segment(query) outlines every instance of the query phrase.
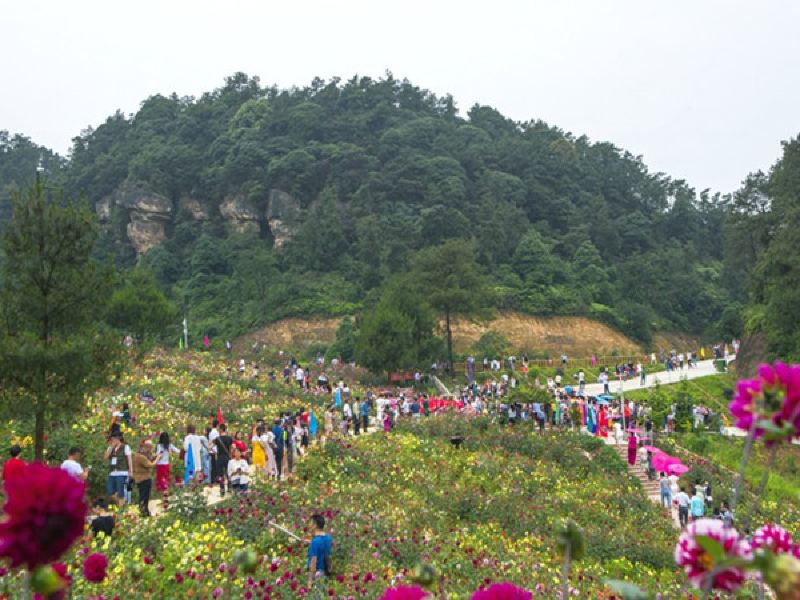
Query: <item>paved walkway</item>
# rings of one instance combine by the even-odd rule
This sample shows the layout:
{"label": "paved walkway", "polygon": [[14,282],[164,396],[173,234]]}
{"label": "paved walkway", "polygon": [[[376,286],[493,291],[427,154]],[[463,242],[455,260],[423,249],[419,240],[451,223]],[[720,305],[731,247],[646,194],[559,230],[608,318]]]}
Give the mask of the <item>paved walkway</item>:
{"label": "paved walkway", "polygon": [[[626,381],[613,380],[609,382],[609,389],[611,393],[617,393],[621,391],[631,391],[652,388],[657,384],[666,385],[678,383],[683,380],[690,380],[720,374],[716,369],[713,358],[708,360],[698,361],[697,366],[690,369],[686,368],[678,371],[662,371],[646,375],[645,384],[641,386],[639,376]],[[599,383],[591,383],[586,385],[586,390],[589,395],[598,395],[603,393],[603,385]],[[736,357],[728,357],[729,361]],[[644,365],[645,373],[648,365]]]}

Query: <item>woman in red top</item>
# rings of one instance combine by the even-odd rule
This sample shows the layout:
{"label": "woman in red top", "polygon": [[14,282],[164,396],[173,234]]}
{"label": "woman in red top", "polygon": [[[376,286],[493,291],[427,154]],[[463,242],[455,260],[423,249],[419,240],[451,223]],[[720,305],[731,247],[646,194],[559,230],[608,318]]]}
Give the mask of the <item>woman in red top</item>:
{"label": "woman in red top", "polygon": [[239,449],[242,454],[242,458],[246,459],[247,451],[247,446],[244,440],[243,435],[241,431],[236,431],[234,435],[233,446]]}
{"label": "woman in red top", "polygon": [[10,479],[19,475],[24,468],[25,462],[18,457],[21,452],[21,447],[18,445],[13,445],[10,449],[11,458],[6,461],[3,467],[2,477],[4,483]]}

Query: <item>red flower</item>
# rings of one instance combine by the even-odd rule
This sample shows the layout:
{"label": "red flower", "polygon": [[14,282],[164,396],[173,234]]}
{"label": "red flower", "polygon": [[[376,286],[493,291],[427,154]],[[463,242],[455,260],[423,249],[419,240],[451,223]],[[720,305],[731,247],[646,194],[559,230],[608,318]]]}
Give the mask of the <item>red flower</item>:
{"label": "red flower", "polygon": [[483,590],[478,590],[471,596],[471,600],[531,600],[532,593],[524,589],[507,582],[494,584]]}
{"label": "red flower", "polygon": [[7,517],[0,525],[0,557],[8,558],[12,567],[26,565],[30,571],[38,566],[56,561],[83,533],[87,508],[84,498],[86,485],[59,468],[52,468],[40,463],[30,463],[20,470],[20,476],[5,482],[7,499],[3,510]]}
{"label": "red flower", "polygon": [[108,560],[104,554],[99,553],[95,553],[88,556],[84,562],[83,569],[84,577],[89,581],[95,583],[100,583],[105,579],[107,574]]}
{"label": "red flower", "polygon": [[426,591],[420,587],[416,586],[399,586],[395,588],[387,588],[379,600],[420,600],[428,595]]}

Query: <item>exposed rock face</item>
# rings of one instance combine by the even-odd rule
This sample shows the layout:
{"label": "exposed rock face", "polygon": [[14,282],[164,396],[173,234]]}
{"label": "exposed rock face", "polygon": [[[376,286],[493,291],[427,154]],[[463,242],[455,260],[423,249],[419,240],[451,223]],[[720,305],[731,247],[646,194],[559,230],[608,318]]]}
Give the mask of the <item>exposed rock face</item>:
{"label": "exposed rock face", "polygon": [[292,239],[300,220],[300,203],[289,194],[281,190],[275,189],[271,189],[269,196],[265,215],[274,240],[274,246],[278,248],[282,247],[286,242]]}
{"label": "exposed rock face", "polygon": [[111,211],[113,203],[111,196],[106,196],[96,203],[95,210],[99,222],[103,225],[108,224],[111,220]]}
{"label": "exposed rock face", "polygon": [[154,246],[160,243],[166,239],[166,227],[172,218],[173,206],[172,201],[163,196],[128,186],[123,186],[114,194],[114,204],[128,211],[129,221],[127,227],[127,236],[139,256]]}
{"label": "exposed rock face", "polygon": [[220,212],[223,217],[232,227],[236,232],[257,231],[260,229],[260,216],[255,208],[243,196],[228,196],[222,203],[219,208]]}
{"label": "exposed rock face", "polygon": [[201,221],[207,221],[210,217],[207,207],[199,200],[189,197],[182,197],[179,202],[179,210],[183,210],[189,213],[194,220]]}

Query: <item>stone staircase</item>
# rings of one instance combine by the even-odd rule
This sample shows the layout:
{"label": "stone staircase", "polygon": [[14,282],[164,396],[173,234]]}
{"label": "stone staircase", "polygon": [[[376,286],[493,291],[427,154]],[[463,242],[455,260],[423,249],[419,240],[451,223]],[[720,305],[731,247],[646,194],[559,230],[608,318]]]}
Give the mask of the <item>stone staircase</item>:
{"label": "stone staircase", "polygon": [[635,465],[629,465],[627,462],[627,445],[623,444],[613,446],[620,455],[622,459],[628,467],[628,471],[639,479],[646,495],[652,500],[660,504],[660,485],[658,479],[649,480],[647,474],[638,461],[638,457]]}

